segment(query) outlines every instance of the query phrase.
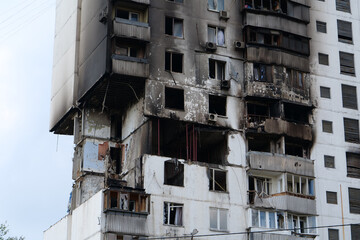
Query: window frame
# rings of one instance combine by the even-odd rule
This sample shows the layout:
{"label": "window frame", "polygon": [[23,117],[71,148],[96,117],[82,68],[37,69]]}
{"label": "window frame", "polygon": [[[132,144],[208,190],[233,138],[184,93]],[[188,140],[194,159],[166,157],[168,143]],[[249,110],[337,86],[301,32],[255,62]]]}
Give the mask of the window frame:
{"label": "window frame", "polygon": [[[184,39],[185,34],[184,33],[184,20],[180,18],[169,16],[165,16],[165,34],[166,36],[170,36],[175,38]],[[174,32],[175,26],[175,21],[177,21],[181,22],[181,36],[179,36],[175,35],[175,30]],[[168,33],[167,30],[168,30],[167,27],[168,20],[171,20],[171,33]]]}
{"label": "window frame", "polygon": [[326,200],[327,204],[332,204],[337,205],[338,203],[337,196],[337,192],[330,191],[326,191]]}
{"label": "window frame", "polygon": [[[339,51],[339,56],[340,70],[340,74],[342,74],[350,76],[356,76],[355,61],[354,54],[352,53],[347,52]],[[344,59],[347,58],[349,59]],[[343,58],[343,62],[342,60]]]}
{"label": "window frame", "polygon": [[319,64],[327,66],[329,66],[329,56],[328,54],[320,53],[319,51],[318,56],[318,60]]}
{"label": "window frame", "polygon": [[326,35],[327,31],[327,23],[322,21],[318,21],[317,19],[316,24],[316,31],[320,33],[325,33]]}
{"label": "window frame", "polygon": [[[345,143],[346,142],[359,144],[360,142],[359,121],[358,119],[346,118],[344,116],[343,121]],[[350,127],[351,128],[351,124],[354,124],[354,126],[356,122],[357,129],[354,129],[357,131],[349,131]],[[347,122],[350,126],[345,126]]]}
{"label": "window frame", "polygon": [[[360,214],[360,189],[356,188],[352,188],[350,187],[348,188],[349,206],[349,210],[350,214]],[[355,199],[351,197],[353,191],[354,194],[357,194],[359,197],[359,199]],[[354,209],[355,207],[355,211]]]}
{"label": "window frame", "polygon": [[[225,9],[225,0],[208,0],[207,4],[207,8],[209,11],[213,11],[217,12],[224,11]],[[223,9],[219,9],[219,6],[218,1],[222,1],[222,3]],[[212,1],[214,6],[217,6],[214,8],[210,8],[210,6],[209,2]]]}
{"label": "window frame", "polygon": [[[208,42],[216,43],[216,46],[222,47],[226,47],[226,42],[225,31],[225,27],[214,26],[212,25],[208,25],[207,29],[208,37],[207,36]],[[219,30],[222,30],[223,34],[223,44],[220,44],[219,42],[219,38],[218,33],[219,35]],[[210,33],[209,29],[213,29],[214,31],[214,33],[215,42],[213,41],[214,39],[210,39]]]}
{"label": "window frame", "polygon": [[[210,225],[209,229],[212,231],[219,231],[224,232],[228,231],[228,211],[230,210],[222,208],[210,207],[209,210],[210,215],[209,219],[210,221]],[[215,228],[211,226],[211,211],[215,211],[214,210],[216,211],[216,226]],[[226,221],[225,226],[226,224],[226,229],[222,229],[221,226],[223,225],[221,221],[221,212],[225,213],[226,215]]]}
{"label": "window frame", "polygon": [[[182,53],[175,52],[169,51],[165,51],[165,71],[167,71],[177,73],[183,73],[184,69],[184,54]],[[181,72],[175,71],[173,71],[173,55],[177,55],[181,56],[182,63],[181,64]],[[166,69],[167,54],[171,54],[170,55],[169,69]]]}
{"label": "window frame", "polygon": [[[184,226],[183,220],[184,212],[184,204],[179,203],[169,202],[165,201],[164,204],[164,210],[162,210],[165,211],[165,205],[167,210],[167,212],[166,213],[164,212],[163,213],[164,218],[163,220],[163,224],[166,225],[180,227]],[[181,208],[181,223],[179,224],[171,224],[170,217],[171,208]],[[165,214],[168,213],[167,214],[167,218],[165,218]]]}
{"label": "window frame", "polygon": [[[324,167],[328,168],[332,168],[334,169],[336,168],[335,165],[335,156],[328,155],[324,155]],[[331,159],[333,162],[333,167],[332,167],[328,165],[327,166],[327,161],[328,163]]]}
{"label": "window frame", "polygon": [[[209,78],[212,79],[220,80],[222,81],[226,80],[226,63],[227,62],[218,60],[210,58],[209,58]],[[210,65],[212,64],[213,61],[214,67],[214,72],[215,73],[211,74],[211,69]],[[218,77],[219,73],[218,72],[219,68],[223,69],[222,70],[222,75],[219,79]],[[214,75],[214,77],[211,76]]]}
{"label": "window frame", "polygon": [[[337,19],[337,23],[338,41],[340,42],[349,44],[353,44],[353,35],[352,26],[352,22]],[[343,26],[342,27],[342,28],[339,27]]]}
{"label": "window frame", "polygon": [[333,122],[331,121],[326,120],[322,120],[322,132],[325,133],[331,133],[332,135],[333,131]]}
{"label": "window frame", "polygon": [[[331,99],[331,89],[330,87],[320,86],[320,97],[322,98]],[[328,96],[327,98],[325,93],[327,93],[322,91],[327,91],[329,92],[329,96],[328,94],[329,97]]]}
{"label": "window frame", "polygon": [[[335,6],[336,4],[336,10],[339,11],[350,13],[351,13],[351,5],[350,0],[336,0]],[[341,6],[341,3],[348,4],[348,9],[347,6]]]}
{"label": "window frame", "polygon": [[[210,173],[209,178],[209,191],[218,192],[227,192],[228,183],[227,182],[227,172],[228,171],[214,168],[209,168]],[[220,172],[225,174],[225,190],[222,186],[218,186],[220,185],[216,180],[216,172]],[[216,189],[216,185],[217,186],[222,189]]]}

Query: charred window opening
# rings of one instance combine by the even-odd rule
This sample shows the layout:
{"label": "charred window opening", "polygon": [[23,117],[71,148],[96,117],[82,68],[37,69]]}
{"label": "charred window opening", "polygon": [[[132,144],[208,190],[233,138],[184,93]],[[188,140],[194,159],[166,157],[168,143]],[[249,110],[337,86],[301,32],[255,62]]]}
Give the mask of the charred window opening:
{"label": "charred window opening", "polygon": [[209,59],[209,77],[213,79],[224,80],[225,80],[225,62],[215,60],[211,59]]}
{"label": "charred window opening", "polygon": [[165,34],[170,35],[176,37],[183,38],[183,21],[184,20],[171,17],[165,17]]}
{"label": "charred window opening", "polygon": [[227,134],[223,130],[206,127],[201,127],[197,125],[171,120],[160,119],[152,121],[153,130],[152,139],[152,152],[159,155],[173,158],[190,160],[218,164],[223,164],[227,149]]}
{"label": "charred window opening", "polygon": [[352,31],[352,23],[350,22],[339,20],[337,20],[338,36],[338,41],[341,42],[347,43],[351,43],[353,42]]}
{"label": "charred window opening", "polygon": [[210,173],[209,182],[209,190],[214,191],[221,191],[226,192],[227,190],[227,182],[226,178],[227,172],[225,171],[220,170],[216,169],[209,169]]}
{"label": "charred window opening", "polygon": [[164,220],[163,224],[169,225],[182,226],[183,224],[183,204],[173,203],[168,202],[164,202],[164,214],[163,212]]}
{"label": "charred window opening", "polygon": [[360,178],[360,154],[348,152],[346,153],[347,169],[347,177],[358,178]]}
{"label": "charred window opening", "polygon": [[309,150],[308,143],[306,142],[300,141],[297,139],[290,138],[286,137],[285,140],[285,154],[304,158],[308,158],[309,156]]}
{"label": "charred window opening", "polygon": [[253,75],[254,81],[265,82],[272,82],[272,66],[268,65],[258,64],[260,63],[254,63],[253,68]]}
{"label": "charred window opening", "polygon": [[122,191],[110,190],[106,190],[104,198],[105,210],[112,209],[120,210],[124,212],[132,212],[145,213],[149,213],[149,195],[136,191],[131,191],[130,189],[130,192]]}
{"label": "charred window opening", "polygon": [[267,29],[252,27],[248,27],[246,35],[246,42],[249,44],[264,45],[270,47],[275,47],[298,53],[305,55],[309,55],[309,39],[304,37],[288,33],[271,30]]}
{"label": "charred window opening", "polygon": [[266,137],[267,136],[249,136],[247,137],[248,141],[248,151],[268,152],[271,152],[271,144],[272,140],[271,139]]}
{"label": "charred window opening", "polygon": [[349,192],[349,201],[350,213],[360,214],[360,189],[352,188],[348,188]]}
{"label": "charred window opening", "polygon": [[308,119],[311,109],[308,107],[295,104],[285,103],[284,104],[284,116],[285,120],[298,123],[307,124],[308,124],[309,120]]}
{"label": "charred window opening", "polygon": [[331,98],[331,94],[330,89],[331,88],[327,87],[320,86],[320,94],[321,98],[326,98],[330,99]]}
{"label": "charred window opening", "polygon": [[116,174],[120,174],[122,170],[122,161],[121,156],[122,152],[120,147],[111,147],[110,150],[110,156],[112,161],[115,168],[115,172]]}
{"label": "charred window opening", "polygon": [[164,166],[164,184],[168,185],[179,186],[184,186],[184,165],[177,160],[178,159],[172,159],[174,160],[165,161]]}
{"label": "charred window opening", "polygon": [[165,70],[173,72],[182,73],[183,71],[183,55],[179,53],[169,52],[165,52]]}
{"label": "charred window opening", "polygon": [[328,155],[324,155],[324,166],[328,168],[335,168],[335,157],[333,156]]}
{"label": "charred window opening", "polygon": [[112,115],[111,118],[111,138],[114,139],[120,140],[122,135],[122,120],[121,115]]}
{"label": "charred window opening", "polygon": [[286,69],[288,80],[288,86],[290,86],[293,88],[300,89],[304,89],[305,79],[305,73],[292,69]]}
{"label": "charred window opening", "polygon": [[346,85],[342,84],[342,95],[343,107],[346,108],[354,109],[358,109],[357,102],[357,96],[356,87],[354,86]]}
{"label": "charred window opening", "polygon": [[270,118],[273,117],[280,117],[280,107],[279,103],[274,102],[266,101],[266,103],[256,102],[248,102],[247,105],[247,119],[248,127],[251,128],[260,126],[264,125],[265,121]]}
{"label": "charred window opening", "polygon": [[340,62],[340,73],[343,74],[348,75],[355,76],[355,71],[354,58],[354,54],[343,52],[339,52]]}
{"label": "charred window opening", "polygon": [[140,45],[135,42],[131,42],[131,41],[118,38],[115,38],[114,45],[114,54],[125,57],[135,58],[139,58],[141,59],[145,58],[145,46]]}
{"label": "charred window opening", "polygon": [[345,141],[347,142],[358,143],[360,142],[359,135],[359,121],[356,119],[344,118],[344,129]]}
{"label": "charred window opening", "polygon": [[216,115],[226,116],[226,97],[221,96],[209,95],[209,113],[218,114]]}
{"label": "charred window opening", "polygon": [[182,89],[171,88],[165,87],[165,108],[167,108],[179,110],[184,110],[184,90]]}
{"label": "charred window opening", "polygon": [[130,11],[118,8],[115,12],[115,17],[132,21],[136,21],[136,22],[140,21],[140,13],[138,12]]}

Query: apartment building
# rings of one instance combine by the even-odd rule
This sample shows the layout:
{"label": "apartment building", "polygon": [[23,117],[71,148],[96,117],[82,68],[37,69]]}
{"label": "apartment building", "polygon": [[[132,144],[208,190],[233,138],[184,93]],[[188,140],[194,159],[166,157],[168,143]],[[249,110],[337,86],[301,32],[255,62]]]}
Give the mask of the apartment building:
{"label": "apartment building", "polygon": [[164,239],[189,239],[201,237],[208,239],[284,240],[333,239],[355,239],[359,236],[360,210],[359,157],[359,130],[355,71],[359,4],[354,1],[334,0],[132,0],[57,0],[50,129],[54,134],[74,135],[73,178],[74,182],[68,215],[44,232],[44,239],[93,239],[116,240],[159,238]]}

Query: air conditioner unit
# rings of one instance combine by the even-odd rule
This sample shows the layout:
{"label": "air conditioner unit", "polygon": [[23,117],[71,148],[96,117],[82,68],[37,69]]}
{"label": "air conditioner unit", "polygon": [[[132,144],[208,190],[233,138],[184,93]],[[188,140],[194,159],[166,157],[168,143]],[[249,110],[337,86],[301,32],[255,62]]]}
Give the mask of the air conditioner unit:
{"label": "air conditioner unit", "polygon": [[216,43],[210,42],[206,42],[206,45],[205,46],[207,50],[216,50],[217,48]]}
{"label": "air conditioner unit", "polygon": [[104,25],[107,21],[107,10],[105,9],[103,10],[99,13],[99,22],[103,23]]}
{"label": "air conditioner unit", "polygon": [[221,83],[221,89],[229,89],[230,87],[230,80],[222,80]]}
{"label": "air conditioner unit", "polygon": [[245,47],[245,43],[240,41],[235,41],[234,44],[235,48],[238,49],[244,49]]}
{"label": "air conditioner unit", "polygon": [[229,15],[227,11],[221,11],[220,10],[219,15],[221,19],[225,19],[225,20],[229,19]]}
{"label": "air conditioner unit", "polygon": [[216,122],[217,120],[217,114],[210,113],[208,116],[208,121],[211,122]]}

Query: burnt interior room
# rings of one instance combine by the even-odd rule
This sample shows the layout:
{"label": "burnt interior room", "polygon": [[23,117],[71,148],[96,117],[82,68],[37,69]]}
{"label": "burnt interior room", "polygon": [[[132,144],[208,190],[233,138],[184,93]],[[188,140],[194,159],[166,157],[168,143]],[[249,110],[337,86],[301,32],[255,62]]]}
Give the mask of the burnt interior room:
{"label": "burnt interior room", "polygon": [[280,102],[273,101],[266,99],[262,99],[262,101],[258,100],[259,101],[248,101],[246,105],[247,109],[247,119],[248,123],[254,123],[250,125],[255,125],[263,123],[266,119],[272,118],[276,118],[280,117]]}
{"label": "burnt interior room", "polygon": [[298,157],[309,158],[309,143],[306,141],[304,141],[299,139],[287,137],[285,137],[285,154],[288,155],[296,156]]}
{"label": "burnt interior room", "polygon": [[168,157],[217,164],[222,164],[224,163],[227,147],[227,133],[221,129],[207,127],[179,121],[166,119],[154,119],[152,122],[152,153],[155,154]]}
{"label": "burnt interior room", "polygon": [[309,122],[309,115],[311,112],[312,111],[311,107],[295,104],[287,103],[283,103],[284,109],[284,119],[288,121],[297,123],[308,124]]}
{"label": "burnt interior room", "polygon": [[209,95],[209,113],[215,114],[223,116],[226,116],[226,97],[222,96]]}
{"label": "burnt interior room", "polygon": [[177,159],[170,159],[172,160],[165,161],[164,164],[164,184],[169,185],[180,186],[184,186],[184,164],[180,163]]}
{"label": "burnt interior room", "polygon": [[248,151],[268,152],[271,152],[271,142],[275,140],[269,135],[267,134],[251,134],[247,136],[248,144]]}

